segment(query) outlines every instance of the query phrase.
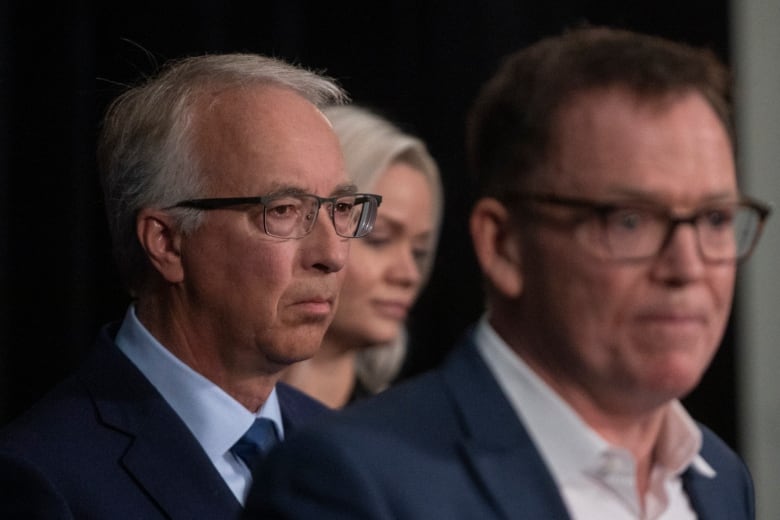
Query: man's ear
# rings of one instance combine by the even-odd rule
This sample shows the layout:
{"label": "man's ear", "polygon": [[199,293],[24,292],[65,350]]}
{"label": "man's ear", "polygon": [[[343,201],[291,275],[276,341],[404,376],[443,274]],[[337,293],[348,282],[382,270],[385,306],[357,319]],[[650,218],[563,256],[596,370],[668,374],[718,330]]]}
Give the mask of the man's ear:
{"label": "man's ear", "polygon": [[158,209],[145,208],[140,211],[136,220],[136,230],[139,241],[146,254],[149,261],[165,280],[171,283],[181,282],[185,277],[181,260],[181,235],[174,223],[174,219],[168,214]]}
{"label": "man's ear", "polygon": [[478,200],[471,214],[470,221],[470,230],[477,259],[485,276],[500,294],[508,298],[513,298],[519,296],[522,290],[523,281],[519,238],[512,228],[511,216],[503,204],[493,198],[483,198]]}

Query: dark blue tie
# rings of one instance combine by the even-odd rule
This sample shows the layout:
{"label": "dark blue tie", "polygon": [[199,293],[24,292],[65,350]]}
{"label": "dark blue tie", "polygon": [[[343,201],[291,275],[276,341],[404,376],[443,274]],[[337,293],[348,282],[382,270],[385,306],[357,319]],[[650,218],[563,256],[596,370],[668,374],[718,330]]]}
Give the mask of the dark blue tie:
{"label": "dark blue tie", "polygon": [[231,451],[245,463],[250,470],[263,458],[278,440],[276,430],[272,420],[265,418],[257,418],[247,432],[232,446]]}

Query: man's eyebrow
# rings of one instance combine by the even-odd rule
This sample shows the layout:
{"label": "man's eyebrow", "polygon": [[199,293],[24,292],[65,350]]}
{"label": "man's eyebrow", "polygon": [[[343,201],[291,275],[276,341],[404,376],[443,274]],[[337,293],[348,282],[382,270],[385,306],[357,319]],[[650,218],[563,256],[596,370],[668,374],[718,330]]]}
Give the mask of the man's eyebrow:
{"label": "man's eyebrow", "polygon": [[[612,202],[631,203],[640,203],[663,206],[667,202],[665,197],[662,193],[650,192],[640,190],[626,189],[616,191],[611,200]],[[735,192],[728,190],[702,195],[697,202],[702,205],[717,203],[730,202],[738,201],[742,195],[739,191]]]}
{"label": "man's eyebrow", "polygon": [[273,187],[270,191],[265,194],[265,196],[273,196],[296,195],[301,195],[309,193],[302,188],[289,185],[278,185]]}
{"label": "man's eyebrow", "polygon": [[331,195],[334,196],[346,195],[353,194],[358,192],[357,186],[352,183],[346,183],[344,184],[338,185],[335,189],[331,191]]}
{"label": "man's eyebrow", "polygon": [[[298,186],[286,185],[282,185],[280,184],[273,187],[266,195],[267,196],[302,195],[311,194],[311,192]],[[352,183],[345,183],[337,186],[331,191],[330,196],[335,196],[348,195],[357,193],[357,186]]]}

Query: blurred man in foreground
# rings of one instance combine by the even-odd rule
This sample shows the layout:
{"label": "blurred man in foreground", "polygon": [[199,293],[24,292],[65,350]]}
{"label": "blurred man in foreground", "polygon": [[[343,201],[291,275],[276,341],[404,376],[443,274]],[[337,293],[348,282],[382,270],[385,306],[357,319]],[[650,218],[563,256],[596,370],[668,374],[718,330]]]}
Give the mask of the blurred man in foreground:
{"label": "blurred man in foreground", "polygon": [[272,454],[249,499],[247,517],[398,519],[402,518],[751,519],[754,513],[752,484],[744,464],[720,439],[689,416],[678,400],[696,386],[720,344],[730,311],[737,263],[748,257],[758,238],[769,209],[741,194],[737,186],[727,72],[710,53],[657,38],[605,28],[587,28],[548,38],[509,57],[480,93],[469,118],[469,152],[483,191],[469,220],[474,245],[487,285],[487,313],[440,369],[356,407],[314,431],[307,431]]}

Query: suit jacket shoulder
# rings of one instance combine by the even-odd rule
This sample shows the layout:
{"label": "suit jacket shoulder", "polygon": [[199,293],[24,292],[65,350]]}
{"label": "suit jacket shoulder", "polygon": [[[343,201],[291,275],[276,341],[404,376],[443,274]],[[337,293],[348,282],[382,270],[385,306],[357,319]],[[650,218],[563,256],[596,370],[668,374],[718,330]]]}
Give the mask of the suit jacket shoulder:
{"label": "suit jacket shoulder", "polygon": [[703,425],[699,425],[703,435],[702,456],[716,471],[716,476],[712,478],[705,476],[690,467],[683,476],[683,484],[694,508],[700,518],[753,520],[755,516],[755,501],[752,480],[747,467],[741,458],[713,432]]}
{"label": "suit jacket shoulder", "polygon": [[[269,456],[250,494],[244,518],[335,519],[523,518],[568,519],[569,515],[557,487],[540,454],[471,340],[467,337],[440,368],[387,391],[374,398],[357,403],[342,413],[296,435]],[[743,463],[713,434],[704,428],[703,456],[719,473],[712,480],[690,470],[683,481],[700,518],[752,520],[752,487]]]}
{"label": "suit jacket shoulder", "polygon": [[318,423],[316,429],[306,428],[272,453],[258,476],[247,503],[246,518],[310,518],[331,519],[526,518],[565,519],[566,513],[550,476],[505,397],[469,340],[455,350],[441,368],[393,388],[371,399],[358,402],[337,416]]}
{"label": "suit jacket shoulder", "polygon": [[96,347],[80,369],[4,430],[0,439],[0,518],[226,518],[239,515],[240,505],[186,426],[148,381],[114,344],[111,332],[105,328],[98,339]]}

